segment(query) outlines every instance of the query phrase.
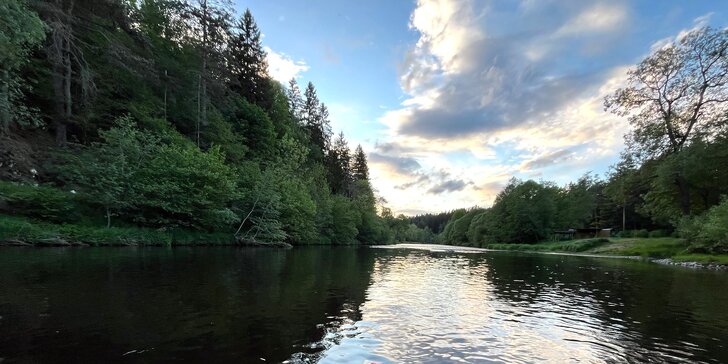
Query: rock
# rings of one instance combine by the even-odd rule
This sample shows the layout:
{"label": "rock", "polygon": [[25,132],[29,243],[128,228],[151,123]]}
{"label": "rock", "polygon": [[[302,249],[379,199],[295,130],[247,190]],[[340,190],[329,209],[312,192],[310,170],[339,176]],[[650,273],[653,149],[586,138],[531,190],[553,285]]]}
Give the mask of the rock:
{"label": "rock", "polygon": [[9,240],[0,241],[0,246],[32,246],[32,244],[19,240],[11,239],[7,239]]}

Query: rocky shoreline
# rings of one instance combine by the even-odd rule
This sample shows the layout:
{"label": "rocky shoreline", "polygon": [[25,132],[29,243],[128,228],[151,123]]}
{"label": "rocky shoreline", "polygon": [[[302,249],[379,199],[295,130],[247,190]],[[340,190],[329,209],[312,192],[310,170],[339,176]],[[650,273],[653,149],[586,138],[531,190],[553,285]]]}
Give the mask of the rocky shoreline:
{"label": "rocky shoreline", "polygon": [[675,261],[669,258],[663,259],[651,259],[650,261],[658,264],[678,266],[694,269],[707,269],[724,271],[728,271],[728,265],[723,264],[711,263],[687,262],[683,262]]}

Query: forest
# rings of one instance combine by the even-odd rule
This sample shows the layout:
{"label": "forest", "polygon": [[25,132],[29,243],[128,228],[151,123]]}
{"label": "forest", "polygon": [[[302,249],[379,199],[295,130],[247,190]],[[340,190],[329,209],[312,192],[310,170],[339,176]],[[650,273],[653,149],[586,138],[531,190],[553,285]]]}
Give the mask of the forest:
{"label": "forest", "polygon": [[225,0],[62,0],[44,1],[4,0],[0,6],[0,239],[45,241],[59,238],[96,244],[115,242],[174,244],[198,241],[309,244],[368,244],[401,241],[435,242],[483,247],[495,243],[533,243],[550,239],[554,231],[572,228],[611,228],[620,236],[677,236],[688,240],[695,251],[728,253],[728,30],[699,28],[656,50],[630,71],[626,83],[605,99],[605,110],[628,119],[631,126],[620,161],[603,177],[589,173],[564,187],[548,181],[511,179],[489,208],[478,207],[412,217],[396,216],[377,197],[370,181],[366,154],[360,145],[352,149],[344,135],[331,132],[329,112],[312,83],[300,86],[294,78],[286,86],[269,77],[260,31],[250,10],[239,16]]}
{"label": "forest", "polygon": [[0,194],[1,231],[4,239],[47,241],[71,240],[95,244],[118,242],[161,244],[176,244],[198,240],[205,242],[236,242],[308,244],[345,244],[387,242],[393,239],[389,225],[395,220],[391,215],[380,218],[369,177],[366,154],[360,145],[352,149],[343,134],[333,135],[326,104],[319,98],[313,83],[299,86],[294,78],[285,86],[269,77],[260,31],[250,10],[236,15],[230,2],[209,0],[167,0],[121,1],[64,0],[44,1],[6,0],[0,4]]}

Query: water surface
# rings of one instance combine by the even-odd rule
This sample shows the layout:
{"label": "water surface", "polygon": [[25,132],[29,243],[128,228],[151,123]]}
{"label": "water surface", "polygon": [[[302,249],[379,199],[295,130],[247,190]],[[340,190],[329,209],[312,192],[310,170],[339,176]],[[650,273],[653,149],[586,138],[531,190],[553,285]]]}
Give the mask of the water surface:
{"label": "water surface", "polygon": [[497,252],[475,253],[389,249],[312,247],[283,250],[225,248],[49,248],[45,249],[5,248],[0,250],[0,357],[6,362],[99,362],[140,363],[184,361],[217,363],[286,362],[361,363],[368,362],[595,362],[728,362],[728,273],[700,271],[629,260]]}

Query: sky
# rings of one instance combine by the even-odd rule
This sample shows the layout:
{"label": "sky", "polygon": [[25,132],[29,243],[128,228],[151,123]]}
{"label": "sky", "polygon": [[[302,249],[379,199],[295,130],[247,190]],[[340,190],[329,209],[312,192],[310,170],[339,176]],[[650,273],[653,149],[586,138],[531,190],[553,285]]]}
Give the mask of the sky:
{"label": "sky", "polygon": [[512,177],[556,182],[562,186],[589,172],[602,177],[618,159],[629,124],[622,118],[604,111],[603,98],[624,84],[627,71],[656,48],[697,26],[728,26],[728,2],[720,0],[603,1],[566,0],[235,0],[239,13],[249,7],[263,34],[271,76],[284,83],[295,76],[299,84],[314,82],[321,100],[329,106],[333,132],[343,131],[352,148],[360,143],[368,155],[372,186],[394,212],[412,215],[475,206],[487,207]]}

